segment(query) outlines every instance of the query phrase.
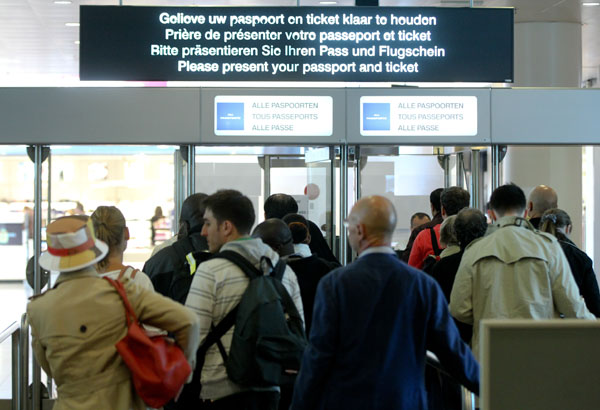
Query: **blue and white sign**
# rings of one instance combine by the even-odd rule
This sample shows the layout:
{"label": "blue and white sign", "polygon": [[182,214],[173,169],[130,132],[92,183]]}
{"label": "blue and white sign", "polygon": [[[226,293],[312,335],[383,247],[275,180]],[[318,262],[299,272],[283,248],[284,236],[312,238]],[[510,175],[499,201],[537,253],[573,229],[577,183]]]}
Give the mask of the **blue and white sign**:
{"label": "blue and white sign", "polygon": [[221,131],[238,130],[244,130],[244,104],[242,103],[221,102],[217,104],[216,111],[216,129]]}
{"label": "blue and white sign", "polygon": [[328,96],[235,96],[215,96],[215,110],[214,129],[215,135],[232,136],[329,136],[333,134],[333,98]]}
{"label": "blue and white sign", "polygon": [[390,103],[364,103],[362,116],[364,129],[370,131],[379,130],[390,131]]}
{"label": "blue and white sign", "polygon": [[472,96],[366,96],[360,98],[360,128],[362,136],[477,136],[477,97]]}

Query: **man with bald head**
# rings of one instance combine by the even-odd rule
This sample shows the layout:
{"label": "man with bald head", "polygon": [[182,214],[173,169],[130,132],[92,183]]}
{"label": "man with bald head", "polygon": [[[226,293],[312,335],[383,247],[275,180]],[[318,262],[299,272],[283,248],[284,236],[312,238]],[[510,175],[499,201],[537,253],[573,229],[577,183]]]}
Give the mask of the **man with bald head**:
{"label": "man with bald head", "polygon": [[380,196],[372,196],[358,200],[347,219],[348,236],[351,247],[360,255],[354,263],[335,270],[320,280],[315,300],[309,345],[305,351],[300,372],[296,382],[291,410],[371,409],[376,410],[418,410],[427,408],[427,395],[424,383],[426,349],[432,350],[445,368],[465,386],[477,393],[479,389],[479,368],[467,345],[463,343],[448,310],[447,303],[440,288],[431,277],[399,260],[391,247],[391,239],[396,223],[395,209],[390,201]]}
{"label": "man with bald head", "polygon": [[555,190],[545,185],[539,185],[533,189],[529,196],[527,204],[527,215],[529,218],[529,222],[537,229],[539,229],[540,220],[546,210],[558,207],[558,198]]}

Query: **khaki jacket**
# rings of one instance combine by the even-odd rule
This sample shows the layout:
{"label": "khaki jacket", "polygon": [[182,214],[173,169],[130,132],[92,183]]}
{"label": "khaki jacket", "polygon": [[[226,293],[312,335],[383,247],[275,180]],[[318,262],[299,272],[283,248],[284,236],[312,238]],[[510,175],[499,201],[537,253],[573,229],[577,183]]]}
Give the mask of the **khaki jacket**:
{"label": "khaki jacket", "polygon": [[[60,274],[54,288],[35,298],[28,304],[27,311],[31,328],[33,350],[36,358],[46,373],[54,378],[57,386],[58,397],[53,410],[98,410],[109,409],[113,410],[146,409],[145,405],[135,392],[128,369],[116,351],[115,344],[125,336],[127,331],[124,306],[119,295],[109,282],[100,278],[95,269],[89,268],[79,271]],[[182,305],[130,282],[125,284],[128,298],[136,314],[141,322],[172,332],[178,344],[183,350],[190,363],[194,365],[196,351],[199,344],[199,328],[197,316]]]}
{"label": "khaki jacket", "polygon": [[521,217],[507,216],[502,218],[489,228],[486,236],[471,243],[464,252],[451,293],[450,302],[450,311],[454,317],[464,323],[473,324],[472,349],[477,358],[479,350],[479,322],[484,319],[549,319],[561,317],[595,319],[587,309],[580,295],[568,263],[560,246],[553,236],[535,230],[531,224]]}

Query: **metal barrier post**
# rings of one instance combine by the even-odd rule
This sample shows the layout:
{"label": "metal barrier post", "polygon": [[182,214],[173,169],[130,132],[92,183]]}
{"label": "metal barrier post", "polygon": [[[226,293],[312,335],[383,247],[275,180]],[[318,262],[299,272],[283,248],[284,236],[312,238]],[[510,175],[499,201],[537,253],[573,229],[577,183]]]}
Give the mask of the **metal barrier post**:
{"label": "metal barrier post", "polygon": [[492,191],[499,187],[500,182],[499,173],[500,160],[499,157],[500,156],[499,151],[499,145],[492,145],[491,150],[491,155],[492,161],[491,159],[492,182],[491,180],[492,186],[491,185]]}
{"label": "metal barrier post", "polygon": [[[35,189],[34,196],[34,254],[35,260],[34,289],[34,295],[41,294],[41,269],[39,262],[41,250],[42,208],[42,166],[43,160],[42,155],[43,149],[43,145],[34,145],[35,155],[35,181],[34,185]],[[32,395],[32,410],[38,410],[41,408],[41,367],[34,358],[33,362]]]}
{"label": "metal barrier post", "polygon": [[[330,210],[329,217],[327,217],[327,224],[330,229],[329,244],[332,251],[343,264],[341,257],[338,252],[336,252],[336,231],[337,221],[335,220],[336,198],[336,157],[336,147],[330,147],[330,162],[329,166],[330,190]],[[339,252],[339,247],[337,249]]]}
{"label": "metal barrier post", "polygon": [[196,188],[195,183],[195,145],[188,145],[187,154],[187,180],[188,184],[187,189],[187,195],[186,197],[191,195],[195,193]]}
{"label": "metal barrier post", "polygon": [[480,208],[480,152],[481,151],[473,149],[471,157],[471,207],[476,208]]}
{"label": "metal barrier post", "polygon": [[343,144],[340,148],[340,212],[339,216],[340,232],[340,238],[339,242],[340,246],[340,261],[344,267],[348,262],[347,254],[347,236],[346,232],[347,230],[344,224],[344,221],[348,213],[348,146]]}
{"label": "metal barrier post", "polygon": [[264,193],[264,199],[266,200],[271,194],[271,156],[269,155],[264,155],[263,175]]}
{"label": "metal barrier post", "polygon": [[29,380],[29,327],[27,315],[26,313],[22,315],[20,331],[21,332],[20,343],[20,383],[20,393],[19,391],[20,398],[21,410],[28,410],[31,408],[27,393]]}
{"label": "metal barrier post", "polygon": [[21,409],[20,396],[21,385],[20,370],[20,346],[21,330],[16,328],[12,335],[11,360],[12,358],[12,375],[11,373],[12,381],[12,410],[17,410]]}
{"label": "metal barrier post", "polygon": [[464,157],[462,152],[460,152],[456,154],[456,186],[460,187],[464,187],[464,168],[463,157]]}

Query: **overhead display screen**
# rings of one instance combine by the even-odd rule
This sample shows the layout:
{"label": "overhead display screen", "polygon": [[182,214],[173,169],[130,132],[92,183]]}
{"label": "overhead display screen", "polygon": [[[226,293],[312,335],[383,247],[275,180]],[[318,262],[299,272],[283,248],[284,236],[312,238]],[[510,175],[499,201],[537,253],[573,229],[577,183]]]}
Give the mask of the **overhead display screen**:
{"label": "overhead display screen", "polygon": [[183,81],[332,81],[355,82],[513,82],[513,9],[461,8],[327,7],[142,7],[120,6],[80,6],[80,80]]}

